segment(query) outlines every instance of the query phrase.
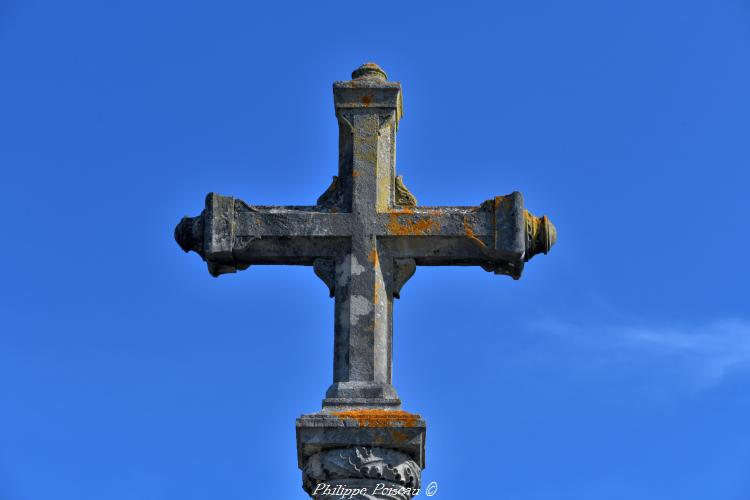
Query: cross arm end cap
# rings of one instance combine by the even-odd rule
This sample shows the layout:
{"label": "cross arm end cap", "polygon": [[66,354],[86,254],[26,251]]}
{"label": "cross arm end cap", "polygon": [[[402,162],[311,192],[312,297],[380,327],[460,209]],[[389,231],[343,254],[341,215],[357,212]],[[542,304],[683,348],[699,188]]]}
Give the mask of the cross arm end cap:
{"label": "cross arm end cap", "polygon": [[235,202],[234,198],[223,196],[213,193],[209,193],[206,198],[206,207],[198,217],[183,217],[176,227],[174,234],[176,242],[186,253],[194,250],[207,264],[209,273],[214,277],[248,268],[249,264],[235,262],[233,254],[234,226],[233,222]]}
{"label": "cross arm end cap", "polygon": [[199,254],[202,258],[204,257],[203,246],[204,220],[202,212],[200,216],[194,217],[184,216],[175,228],[174,234],[175,240],[184,252],[188,252],[193,251]]}
{"label": "cross arm end cap", "polygon": [[537,217],[527,210],[524,210],[524,217],[526,228],[526,253],[525,260],[528,261],[534,256],[541,253],[547,254],[557,241],[557,229],[546,215]]}

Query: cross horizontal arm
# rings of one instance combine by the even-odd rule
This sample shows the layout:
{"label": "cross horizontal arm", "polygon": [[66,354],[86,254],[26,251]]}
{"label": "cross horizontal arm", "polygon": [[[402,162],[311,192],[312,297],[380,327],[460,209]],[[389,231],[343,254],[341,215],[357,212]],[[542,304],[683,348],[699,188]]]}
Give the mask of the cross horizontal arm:
{"label": "cross horizontal arm", "polygon": [[[506,274],[516,278],[520,277],[524,263],[536,253],[547,252],[554,239],[554,228],[543,218],[535,218],[524,208],[522,194],[515,192],[510,195],[495,197],[476,207],[417,207],[377,214],[379,239],[389,255],[395,258],[413,258],[417,265],[443,266],[448,265],[477,265],[497,274]],[[546,224],[541,231],[540,224]]]}
{"label": "cross horizontal arm", "polygon": [[209,272],[215,276],[246,268],[252,264],[296,264],[311,265],[315,258],[333,255],[343,244],[348,246],[351,233],[351,214],[314,206],[254,206],[237,199],[210,193],[206,198],[206,207],[199,217],[185,217],[175,230],[175,237],[184,251],[196,251],[208,264]]}

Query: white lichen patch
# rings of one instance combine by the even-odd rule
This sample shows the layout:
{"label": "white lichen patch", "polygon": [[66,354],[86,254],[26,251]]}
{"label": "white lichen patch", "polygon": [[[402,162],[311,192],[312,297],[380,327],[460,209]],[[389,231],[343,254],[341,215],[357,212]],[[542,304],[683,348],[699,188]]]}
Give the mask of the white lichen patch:
{"label": "white lichen patch", "polygon": [[360,318],[360,317],[369,315],[372,311],[373,308],[371,303],[366,297],[359,295],[353,295],[350,300],[350,316],[352,325],[356,325]]}
{"label": "white lichen patch", "polygon": [[356,256],[352,255],[351,258],[351,274],[354,275],[358,275],[365,271],[365,270],[364,266],[360,265],[357,260]]}

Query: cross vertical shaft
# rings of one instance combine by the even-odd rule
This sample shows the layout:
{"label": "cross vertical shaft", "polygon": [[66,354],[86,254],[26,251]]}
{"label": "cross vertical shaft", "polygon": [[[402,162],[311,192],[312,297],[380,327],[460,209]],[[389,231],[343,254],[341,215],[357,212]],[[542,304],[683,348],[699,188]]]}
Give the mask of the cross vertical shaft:
{"label": "cross vertical shaft", "polygon": [[350,211],[353,232],[348,253],[336,259],[335,294],[334,382],[327,394],[326,404],[332,406],[364,404],[398,406],[399,402],[391,382],[392,320],[392,288],[389,283],[392,272],[390,259],[380,259],[376,229],[374,223],[376,214],[388,211],[392,205],[395,152],[395,131],[400,111],[400,84],[385,81],[384,75],[374,68],[355,74],[354,80],[335,83],[334,98],[339,126],[339,177],[342,209]]}

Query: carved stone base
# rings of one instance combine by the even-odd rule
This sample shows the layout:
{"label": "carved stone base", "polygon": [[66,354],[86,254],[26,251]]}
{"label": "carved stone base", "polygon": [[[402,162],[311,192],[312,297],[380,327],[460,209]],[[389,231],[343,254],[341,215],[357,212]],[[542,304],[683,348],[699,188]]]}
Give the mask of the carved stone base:
{"label": "carved stone base", "polygon": [[307,461],[303,469],[303,487],[314,500],[330,500],[344,498],[363,500],[409,500],[418,493],[420,486],[421,470],[417,463],[404,453],[391,449],[363,447],[351,447],[328,450],[312,455]]}
{"label": "carved stone base", "polygon": [[420,485],[421,471],[425,467],[424,458],[426,423],[419,415],[399,410],[370,408],[366,407],[346,411],[324,410],[318,413],[301,416],[297,421],[298,464],[303,474],[303,487],[315,500],[350,498],[364,500],[384,499],[407,500],[415,496]]}

